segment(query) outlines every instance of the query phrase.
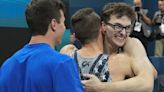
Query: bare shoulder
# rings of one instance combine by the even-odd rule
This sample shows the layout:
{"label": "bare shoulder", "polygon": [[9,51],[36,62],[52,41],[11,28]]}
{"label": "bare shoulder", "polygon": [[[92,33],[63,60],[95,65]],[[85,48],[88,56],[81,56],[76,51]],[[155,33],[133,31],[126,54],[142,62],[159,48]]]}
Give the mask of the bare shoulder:
{"label": "bare shoulder", "polygon": [[126,42],[124,46],[124,49],[131,48],[136,48],[143,47],[143,46],[140,40],[136,38],[128,37]]}
{"label": "bare shoulder", "polygon": [[144,47],[141,42],[141,41],[136,38],[133,38],[129,37],[126,42],[124,46],[124,52],[128,54],[129,56],[136,57],[147,57],[147,54]]}
{"label": "bare shoulder", "polygon": [[70,56],[70,54],[74,51],[78,49],[72,44],[67,44],[69,45],[65,45],[60,51],[60,53],[65,54]]}

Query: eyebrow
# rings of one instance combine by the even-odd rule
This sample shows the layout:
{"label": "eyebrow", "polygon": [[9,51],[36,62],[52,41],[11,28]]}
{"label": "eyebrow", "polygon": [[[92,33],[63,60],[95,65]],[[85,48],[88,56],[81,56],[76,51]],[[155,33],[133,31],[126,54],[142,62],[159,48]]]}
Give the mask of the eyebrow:
{"label": "eyebrow", "polygon": [[123,25],[119,23],[115,23],[112,25],[120,25],[124,27],[128,27],[132,25],[131,24],[126,26]]}

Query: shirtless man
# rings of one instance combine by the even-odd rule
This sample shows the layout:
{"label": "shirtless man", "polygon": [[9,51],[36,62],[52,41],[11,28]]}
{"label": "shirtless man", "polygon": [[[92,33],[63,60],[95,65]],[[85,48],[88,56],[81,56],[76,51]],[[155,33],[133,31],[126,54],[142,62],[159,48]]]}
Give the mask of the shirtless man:
{"label": "shirtless man", "polygon": [[[133,16],[131,12],[134,12],[129,8],[131,7],[121,3],[111,3],[113,4],[108,4],[104,6],[102,17],[103,24],[102,25],[104,30],[103,34],[104,40],[104,52],[108,53],[110,56],[108,65],[109,63],[109,68],[113,83],[106,83],[98,82],[98,80],[92,75],[87,75],[87,77],[90,77],[90,80],[82,81],[85,86],[87,91],[96,92],[110,92],[108,91],[115,92],[151,92],[153,89],[153,78],[155,78],[157,74],[156,71],[150,62],[146,54],[145,50],[143,46],[139,40],[134,38],[129,38],[129,36],[131,32],[131,25],[133,21]],[[121,52],[119,48],[123,48],[122,53],[123,54],[117,54]],[[145,84],[146,85],[141,85],[141,84]],[[124,80],[126,81],[121,81]]]}
{"label": "shirtless man", "polygon": [[[110,16],[108,15],[102,19],[107,19],[107,22],[103,21],[101,28],[100,26],[99,34],[103,33],[105,45],[110,47],[110,56],[108,64],[109,66],[109,70],[110,76],[112,79],[112,83],[108,82],[100,82],[98,78],[93,75],[88,74],[84,76],[89,78],[91,79],[82,81],[87,92],[151,92],[153,88],[153,84],[154,78],[156,74],[153,69],[147,57],[144,49],[141,43],[137,40],[133,38],[127,38],[130,33],[130,29],[134,14],[133,10],[128,5],[120,3],[114,3],[109,5],[105,6],[107,8],[108,6],[108,13],[110,10]],[[83,45],[82,49],[77,52],[82,56],[87,58],[89,57],[93,57],[99,53],[102,53],[102,37],[103,36],[99,35],[97,40],[95,37],[93,41],[93,39]],[[78,21],[83,21],[80,17],[78,18],[76,24],[72,26],[74,27],[78,33],[80,29],[88,27],[88,28],[92,28],[91,24],[89,20],[84,23],[83,25],[78,23]],[[126,45],[124,46],[124,50],[125,50],[123,54],[119,54],[117,53],[118,51],[118,47],[121,47],[125,44],[126,41]],[[80,36],[84,39],[80,39],[83,41],[87,38],[85,34],[84,34]],[[81,32],[83,32],[87,31],[88,35],[93,30],[81,30]],[[137,51],[141,53],[136,53],[136,48],[140,48],[141,49]],[[110,25],[113,23],[119,24],[121,25],[114,25]],[[86,26],[85,23],[89,23],[91,25]],[[115,29],[120,28],[119,32]],[[113,33],[117,31],[117,35]],[[79,28],[76,28],[78,24]],[[95,29],[98,26],[94,26]],[[135,44],[135,47],[131,45]],[[117,47],[117,48],[111,48],[113,47]],[[78,15],[83,15],[84,14],[80,14]],[[110,43],[110,45],[107,44]],[[122,12],[117,12],[120,11]],[[94,21],[93,24],[95,23]]]}

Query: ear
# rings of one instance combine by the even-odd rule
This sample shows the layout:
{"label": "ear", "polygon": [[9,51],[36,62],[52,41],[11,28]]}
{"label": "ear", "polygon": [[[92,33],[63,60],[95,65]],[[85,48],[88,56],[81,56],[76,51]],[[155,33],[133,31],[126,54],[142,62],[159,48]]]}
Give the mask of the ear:
{"label": "ear", "polygon": [[106,32],[106,27],[104,22],[102,22],[102,31],[101,29],[102,34],[105,34]]}
{"label": "ear", "polygon": [[50,25],[51,28],[54,33],[56,31],[56,27],[57,23],[56,19],[52,19]]}

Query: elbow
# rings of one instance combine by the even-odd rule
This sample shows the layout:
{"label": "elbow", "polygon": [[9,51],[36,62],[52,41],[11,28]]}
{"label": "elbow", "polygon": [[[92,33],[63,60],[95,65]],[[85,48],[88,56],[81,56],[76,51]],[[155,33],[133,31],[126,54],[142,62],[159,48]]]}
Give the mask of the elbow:
{"label": "elbow", "polygon": [[154,71],[153,76],[154,74],[154,79],[157,79],[158,75],[158,73],[156,69],[154,69]]}
{"label": "elbow", "polygon": [[143,92],[152,92],[153,90],[154,85],[150,83],[148,84],[146,84]]}
{"label": "elbow", "polygon": [[143,87],[143,91],[141,92],[152,92],[154,87],[154,80],[150,81],[146,80],[143,81],[144,86]]}
{"label": "elbow", "polygon": [[150,75],[148,78],[148,76],[146,77],[138,77],[137,84],[138,82],[138,90],[134,92],[152,92],[154,87],[154,84],[153,75],[150,79]]}

